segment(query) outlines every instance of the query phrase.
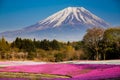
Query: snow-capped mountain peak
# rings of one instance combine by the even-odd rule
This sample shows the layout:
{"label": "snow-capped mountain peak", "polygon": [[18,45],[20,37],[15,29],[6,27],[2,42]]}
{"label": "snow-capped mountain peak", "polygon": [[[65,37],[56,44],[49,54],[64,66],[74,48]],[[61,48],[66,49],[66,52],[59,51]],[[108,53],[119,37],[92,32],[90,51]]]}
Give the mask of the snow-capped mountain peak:
{"label": "snow-capped mountain peak", "polygon": [[101,19],[93,14],[89,11],[83,7],[68,7],[56,13],[41,21],[36,24],[36,26],[37,24],[36,29],[44,29],[48,28],[52,27],[50,28],[60,27],[61,25],[68,24],[72,24],[72,25],[76,24],[87,25],[94,26],[98,26],[105,27],[109,25],[108,23],[104,22],[105,21]]}
{"label": "snow-capped mountain peak", "polygon": [[110,25],[103,20],[92,13],[83,7],[68,7],[56,13],[43,20],[40,21],[35,24],[25,28],[21,30],[12,31],[0,33],[0,37],[3,36],[7,38],[12,40],[17,37],[28,38],[45,39],[55,39],[64,40],[66,36],[66,39],[70,40],[70,41],[82,38],[82,37],[88,28],[97,27],[102,27],[106,28]]}

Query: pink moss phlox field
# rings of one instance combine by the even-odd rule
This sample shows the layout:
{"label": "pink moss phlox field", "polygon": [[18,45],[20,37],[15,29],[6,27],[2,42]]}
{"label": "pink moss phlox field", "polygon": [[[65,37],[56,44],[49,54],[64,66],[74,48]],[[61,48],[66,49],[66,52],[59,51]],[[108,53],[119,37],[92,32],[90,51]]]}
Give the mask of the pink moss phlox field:
{"label": "pink moss phlox field", "polygon": [[[22,72],[33,73],[48,74],[55,74],[60,75],[71,76],[72,78],[72,80],[77,80],[75,79],[81,80],[96,79],[112,78],[115,78],[120,77],[120,65],[114,65],[98,64],[70,64],[54,63],[48,63],[46,64],[42,64],[32,65],[28,65],[14,66],[10,66],[2,68],[0,68],[0,72]],[[65,80],[69,80],[69,79],[71,80],[71,78],[67,79],[63,79]],[[61,78],[60,80],[62,80]]]}

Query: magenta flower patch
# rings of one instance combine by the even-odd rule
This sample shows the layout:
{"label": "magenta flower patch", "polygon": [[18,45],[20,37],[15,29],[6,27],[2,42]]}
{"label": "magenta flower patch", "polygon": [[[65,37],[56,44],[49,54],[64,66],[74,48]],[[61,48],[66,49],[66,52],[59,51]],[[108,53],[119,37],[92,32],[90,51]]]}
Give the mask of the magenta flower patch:
{"label": "magenta flower patch", "polygon": [[[69,80],[70,79],[71,80],[72,78],[72,80],[76,79],[81,80],[96,79],[100,79],[115,78],[119,78],[120,76],[120,65],[114,65],[98,64],[71,64],[55,63],[48,63],[44,64],[40,64],[32,65],[27,65],[13,66],[9,66],[2,68],[0,68],[0,72],[20,72],[35,73],[44,74],[48,74],[63,75],[72,77],[68,79]],[[61,78],[60,80],[62,80]],[[66,80],[68,80],[66,79],[64,79]]]}

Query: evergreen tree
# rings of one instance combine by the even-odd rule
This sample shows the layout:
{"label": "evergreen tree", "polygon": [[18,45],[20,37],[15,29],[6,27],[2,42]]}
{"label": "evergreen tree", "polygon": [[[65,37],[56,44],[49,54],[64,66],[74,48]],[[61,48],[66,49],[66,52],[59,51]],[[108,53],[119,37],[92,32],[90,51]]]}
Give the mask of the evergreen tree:
{"label": "evergreen tree", "polygon": [[50,44],[49,40],[44,39],[44,41],[43,39],[40,43],[40,48],[46,50],[50,50]]}
{"label": "evergreen tree", "polygon": [[53,50],[60,50],[60,44],[57,40],[53,40],[52,42],[51,40],[51,46]]}

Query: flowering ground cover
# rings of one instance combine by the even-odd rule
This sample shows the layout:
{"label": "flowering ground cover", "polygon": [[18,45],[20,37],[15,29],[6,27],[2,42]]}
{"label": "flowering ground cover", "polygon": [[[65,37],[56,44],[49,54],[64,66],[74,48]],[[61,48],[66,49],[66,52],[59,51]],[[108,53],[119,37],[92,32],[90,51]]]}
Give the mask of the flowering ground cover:
{"label": "flowering ground cover", "polygon": [[[119,78],[120,80],[120,65],[111,64],[113,65],[107,64],[72,64],[68,63],[70,64],[66,63],[48,63],[44,64],[37,64],[31,65],[33,64],[29,65],[21,65],[7,66],[0,68],[0,72],[6,72],[21,73],[27,73],[42,74],[46,74],[55,75],[66,76],[66,78],[62,77],[63,78],[59,77],[54,77],[50,80],[94,80],[107,79],[111,80],[109,79],[117,79]],[[44,77],[43,80],[44,80],[49,78]],[[2,65],[1,62],[0,65]]]}

